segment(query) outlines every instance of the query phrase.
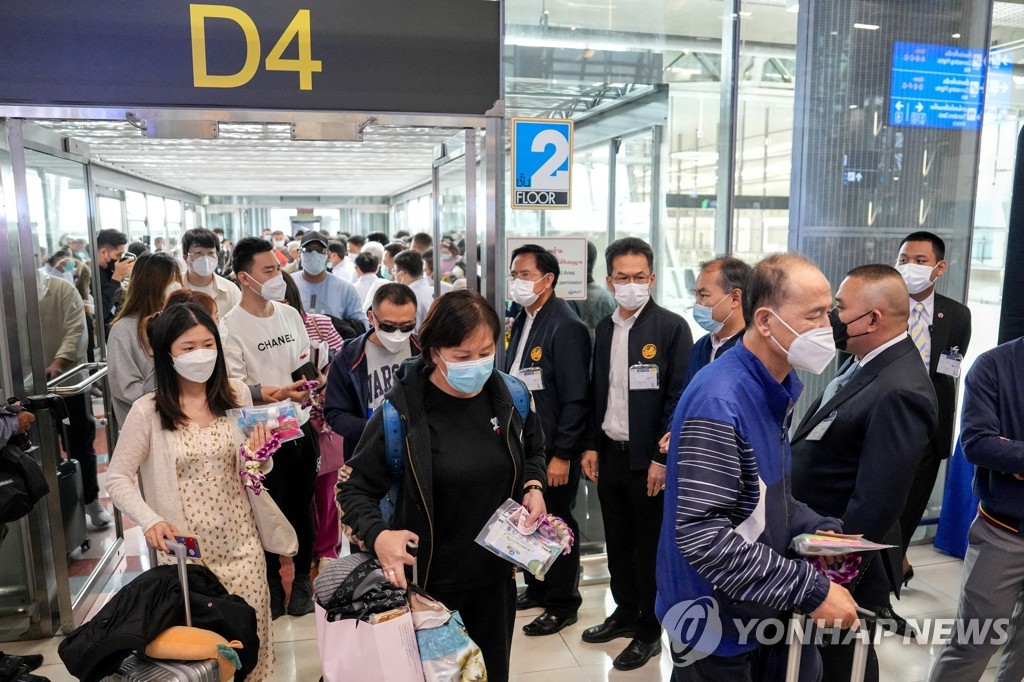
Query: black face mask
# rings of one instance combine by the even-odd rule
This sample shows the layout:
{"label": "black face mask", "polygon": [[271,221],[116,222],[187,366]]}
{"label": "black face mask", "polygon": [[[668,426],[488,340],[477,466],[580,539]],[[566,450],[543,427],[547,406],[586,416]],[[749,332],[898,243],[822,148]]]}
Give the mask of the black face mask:
{"label": "black face mask", "polygon": [[871,313],[870,310],[848,322],[843,322],[839,317],[839,312],[837,308],[833,308],[829,313],[829,317],[833,332],[833,336],[837,350],[845,350],[848,342],[851,338],[855,338],[866,335],[870,332],[850,336],[848,332],[848,326],[853,323]]}

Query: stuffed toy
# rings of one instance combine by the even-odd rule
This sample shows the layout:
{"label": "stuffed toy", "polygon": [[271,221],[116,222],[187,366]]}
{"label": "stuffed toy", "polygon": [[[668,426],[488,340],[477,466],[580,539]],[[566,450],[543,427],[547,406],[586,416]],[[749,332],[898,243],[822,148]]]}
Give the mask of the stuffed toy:
{"label": "stuffed toy", "polygon": [[241,662],[235,649],[241,649],[242,645],[238,640],[229,642],[217,633],[196,627],[172,626],[161,633],[148,644],[145,651],[147,657],[154,659],[189,661],[216,659],[219,665],[221,682],[227,682],[233,678],[236,671],[241,668]]}

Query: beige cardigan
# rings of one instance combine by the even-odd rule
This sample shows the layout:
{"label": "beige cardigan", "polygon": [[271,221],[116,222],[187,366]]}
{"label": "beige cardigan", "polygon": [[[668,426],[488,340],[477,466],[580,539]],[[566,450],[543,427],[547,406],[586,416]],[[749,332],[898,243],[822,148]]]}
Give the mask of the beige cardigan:
{"label": "beige cardigan", "polygon": [[[182,533],[189,533],[178,488],[176,462],[181,447],[174,432],[163,429],[156,410],[154,393],[148,393],[135,402],[124,423],[108,468],[106,489],[114,505],[146,531],[162,520],[169,522]],[[251,395],[247,387],[240,381],[231,378],[230,382],[242,407],[253,405]],[[145,500],[133,478],[138,470],[145,495]],[[264,464],[263,472],[269,471],[272,459],[268,459]],[[241,444],[240,437],[233,428],[237,445]],[[243,466],[239,460],[239,472]]]}

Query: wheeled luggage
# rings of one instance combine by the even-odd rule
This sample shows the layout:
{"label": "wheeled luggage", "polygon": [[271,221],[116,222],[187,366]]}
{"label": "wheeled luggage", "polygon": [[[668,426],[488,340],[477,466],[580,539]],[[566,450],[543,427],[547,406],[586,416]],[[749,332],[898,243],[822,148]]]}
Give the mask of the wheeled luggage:
{"label": "wheeled luggage", "polygon": [[73,459],[59,461],[57,467],[58,485],[67,555],[71,554],[80,547],[84,553],[90,547],[84,499],[82,474],[80,463]]}
{"label": "wheeled luggage", "polygon": [[[786,674],[786,682],[799,682],[800,664],[802,653],[802,637],[806,616],[802,614],[794,614],[791,620],[788,634],[789,652]],[[861,682],[865,679],[870,634],[864,627],[854,634],[856,642],[852,665],[851,682]]]}

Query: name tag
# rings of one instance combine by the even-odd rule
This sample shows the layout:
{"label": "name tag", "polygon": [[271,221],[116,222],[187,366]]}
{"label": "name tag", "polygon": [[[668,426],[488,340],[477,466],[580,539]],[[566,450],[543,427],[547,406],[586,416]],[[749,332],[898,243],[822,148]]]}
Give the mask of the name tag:
{"label": "name tag", "polygon": [[960,376],[961,369],[961,365],[963,358],[954,348],[947,353],[941,355],[937,365],[937,373],[947,375],[956,378]]}
{"label": "name tag", "polygon": [[630,390],[655,390],[659,388],[659,370],[657,365],[649,364],[637,364],[629,367],[629,386]]}
{"label": "name tag", "polygon": [[838,412],[834,411],[816,426],[811,431],[806,438],[807,441],[820,441],[825,435],[836,419]]}
{"label": "name tag", "polygon": [[526,368],[521,368],[518,373],[518,378],[523,381],[526,386],[531,392],[544,390],[542,375],[542,371],[540,367],[528,367]]}

